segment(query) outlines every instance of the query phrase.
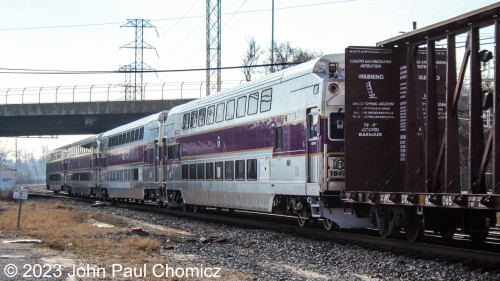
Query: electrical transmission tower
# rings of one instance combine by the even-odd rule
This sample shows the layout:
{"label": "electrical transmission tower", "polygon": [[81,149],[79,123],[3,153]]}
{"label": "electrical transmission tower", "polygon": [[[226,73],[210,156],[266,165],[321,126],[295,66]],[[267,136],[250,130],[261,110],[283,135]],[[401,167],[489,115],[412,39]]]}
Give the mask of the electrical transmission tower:
{"label": "electrical transmission tower", "polygon": [[[135,40],[121,47],[122,48],[135,49],[135,61],[128,65],[122,65],[119,70],[125,72],[125,100],[137,100],[138,95],[141,100],[143,99],[143,72],[155,70],[143,61],[143,53],[144,49],[156,49],[148,43],[144,41],[144,28],[155,28],[150,22],[150,20],[142,19],[127,19],[127,23],[119,27],[131,27],[135,28]],[[133,82],[132,79],[132,73],[133,75]]]}
{"label": "electrical transmission tower", "polygon": [[207,0],[206,11],[206,66],[207,70],[206,77],[206,96],[210,95],[211,91],[213,93],[219,92],[221,88],[221,0]]}

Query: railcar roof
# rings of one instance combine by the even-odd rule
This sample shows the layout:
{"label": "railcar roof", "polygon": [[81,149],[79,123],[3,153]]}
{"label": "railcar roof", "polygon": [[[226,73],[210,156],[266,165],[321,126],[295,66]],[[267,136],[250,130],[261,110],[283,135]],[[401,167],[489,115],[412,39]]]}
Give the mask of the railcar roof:
{"label": "railcar roof", "polygon": [[161,111],[161,112],[150,115],[137,120],[118,127],[107,131],[102,134],[103,138],[104,137],[112,135],[119,133],[148,124],[155,121],[162,120],[159,118],[161,118],[169,112],[167,111]]}
{"label": "railcar roof", "polygon": [[172,115],[199,107],[205,106],[208,103],[217,103],[219,100],[223,100],[231,96],[249,92],[255,90],[259,90],[274,82],[290,80],[311,73],[323,73],[326,68],[327,71],[328,65],[326,62],[331,61],[337,61],[343,64],[344,58],[344,54],[330,54],[312,60],[268,75],[264,77],[235,87],[230,89],[224,90],[216,94],[198,99],[175,107],[170,110],[169,115]]}
{"label": "railcar roof", "polygon": [[55,152],[69,148],[82,145],[83,144],[91,142],[95,140],[97,140],[99,135],[98,134],[90,137],[85,138],[69,144],[62,146],[51,151],[51,153]]}

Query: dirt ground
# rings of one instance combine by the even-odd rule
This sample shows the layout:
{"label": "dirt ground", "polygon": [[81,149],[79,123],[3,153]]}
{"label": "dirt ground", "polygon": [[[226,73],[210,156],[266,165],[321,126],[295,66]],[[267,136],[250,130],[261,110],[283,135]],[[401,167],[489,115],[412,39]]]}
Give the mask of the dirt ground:
{"label": "dirt ground", "polygon": [[59,203],[28,201],[23,205],[20,230],[17,229],[17,203],[10,201],[0,201],[0,280],[4,280],[8,277],[16,277],[10,280],[38,280],[45,277],[52,280],[182,280],[187,278],[191,280],[201,280],[217,278],[232,280],[253,279],[253,277],[243,273],[213,268],[207,263],[194,265],[189,258],[174,254],[168,251],[178,246],[171,240],[181,237],[189,237],[189,233],[179,230],[166,228],[160,225],[149,224],[129,218],[103,215],[97,212],[75,210],[72,206]]}

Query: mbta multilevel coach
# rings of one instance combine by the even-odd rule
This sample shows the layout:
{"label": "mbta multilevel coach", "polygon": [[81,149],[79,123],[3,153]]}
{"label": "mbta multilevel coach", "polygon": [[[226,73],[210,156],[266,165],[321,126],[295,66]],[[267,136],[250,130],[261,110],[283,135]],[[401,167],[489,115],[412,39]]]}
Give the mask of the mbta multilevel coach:
{"label": "mbta multilevel coach", "polygon": [[182,203],[189,208],[211,207],[272,212],[299,213],[299,224],[304,225],[307,221],[323,218],[327,228],[334,226],[349,227],[368,222],[352,216],[343,216],[341,196],[345,190],[344,157],[345,71],[344,54],[325,56],[302,65],[272,74],[262,79],[176,107],[169,112],[164,131],[169,154],[166,163],[166,193],[178,203]]}

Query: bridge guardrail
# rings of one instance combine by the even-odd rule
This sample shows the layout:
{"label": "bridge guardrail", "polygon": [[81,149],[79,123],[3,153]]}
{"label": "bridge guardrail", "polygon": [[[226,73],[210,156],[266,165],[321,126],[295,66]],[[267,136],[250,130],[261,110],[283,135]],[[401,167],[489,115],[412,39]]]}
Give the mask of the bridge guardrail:
{"label": "bridge guardrail", "polygon": [[[116,84],[77,85],[69,86],[28,87],[22,88],[12,88],[0,89],[0,105],[22,104],[57,103],[94,102],[138,100],[164,100],[201,98],[206,92],[206,85],[205,81],[191,81],[189,82],[146,83],[134,91],[134,85]],[[230,80],[221,82],[221,88],[226,89],[234,87],[244,82],[243,80]]]}

